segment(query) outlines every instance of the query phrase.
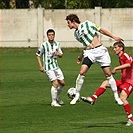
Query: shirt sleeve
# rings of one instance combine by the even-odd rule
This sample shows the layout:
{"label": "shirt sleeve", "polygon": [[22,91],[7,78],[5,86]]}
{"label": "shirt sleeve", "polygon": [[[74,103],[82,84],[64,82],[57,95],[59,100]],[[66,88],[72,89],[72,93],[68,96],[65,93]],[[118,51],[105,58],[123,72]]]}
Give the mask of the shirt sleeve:
{"label": "shirt sleeve", "polygon": [[61,51],[60,42],[58,45],[58,52],[61,54],[63,54],[62,49]]}
{"label": "shirt sleeve", "polygon": [[129,55],[126,53],[124,53],[125,60],[124,58],[125,62],[126,63],[132,64],[133,60],[133,58]]}
{"label": "shirt sleeve", "polygon": [[41,45],[37,52],[36,53],[37,56],[41,56],[44,52],[44,44],[41,44]]}
{"label": "shirt sleeve", "polygon": [[90,24],[91,26],[95,31],[99,31],[101,27],[98,25],[90,21],[87,21],[89,26]]}

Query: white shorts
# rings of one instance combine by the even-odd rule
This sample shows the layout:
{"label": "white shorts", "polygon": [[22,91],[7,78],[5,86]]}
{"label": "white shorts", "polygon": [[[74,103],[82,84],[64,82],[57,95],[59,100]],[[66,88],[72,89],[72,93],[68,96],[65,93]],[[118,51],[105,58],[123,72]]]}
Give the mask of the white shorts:
{"label": "white shorts", "polygon": [[64,76],[60,68],[57,68],[57,69],[46,71],[46,74],[50,81],[56,80],[56,79],[60,80],[64,80]]}
{"label": "white shorts", "polygon": [[106,47],[102,46],[88,50],[84,50],[84,58],[87,57],[93,62],[91,63],[93,63],[97,62],[101,67],[106,66],[110,66],[111,61],[110,56]]}

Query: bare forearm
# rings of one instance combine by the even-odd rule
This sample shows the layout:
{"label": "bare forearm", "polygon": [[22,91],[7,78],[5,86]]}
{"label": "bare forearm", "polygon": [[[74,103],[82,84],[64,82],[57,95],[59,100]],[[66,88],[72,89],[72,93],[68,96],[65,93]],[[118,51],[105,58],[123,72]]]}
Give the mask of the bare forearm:
{"label": "bare forearm", "polygon": [[39,56],[35,56],[37,57],[37,61],[41,72],[44,72],[43,66],[41,62],[41,60]]}
{"label": "bare forearm", "polygon": [[114,36],[113,34],[106,30],[102,28],[99,30],[100,33],[105,35],[115,40],[116,41],[124,41],[122,38]]}
{"label": "bare forearm", "polygon": [[119,70],[126,68],[131,67],[131,65],[127,63],[128,64],[124,64],[116,67],[112,70],[112,72],[114,75],[118,69]]}
{"label": "bare forearm", "polygon": [[115,67],[116,70],[119,70],[130,67],[132,65],[128,64],[126,64],[119,66]]}

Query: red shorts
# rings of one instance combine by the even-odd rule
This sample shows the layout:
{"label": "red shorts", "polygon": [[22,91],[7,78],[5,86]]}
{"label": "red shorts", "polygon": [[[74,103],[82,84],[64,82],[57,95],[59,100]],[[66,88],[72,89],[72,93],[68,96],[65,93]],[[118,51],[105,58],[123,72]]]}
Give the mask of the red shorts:
{"label": "red shorts", "polygon": [[120,80],[116,80],[116,84],[118,89],[119,94],[123,89],[127,94],[128,96],[132,93],[133,89],[133,86],[131,84],[124,82],[123,82]]}

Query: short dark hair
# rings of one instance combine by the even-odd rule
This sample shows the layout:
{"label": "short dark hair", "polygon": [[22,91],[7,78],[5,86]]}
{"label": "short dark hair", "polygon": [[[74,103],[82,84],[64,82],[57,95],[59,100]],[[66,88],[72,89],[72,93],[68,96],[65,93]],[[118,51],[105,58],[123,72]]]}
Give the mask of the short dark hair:
{"label": "short dark hair", "polygon": [[68,14],[70,15],[66,16],[66,20],[70,20],[72,22],[80,23],[79,17],[75,14]]}
{"label": "short dark hair", "polygon": [[53,32],[55,35],[55,31],[53,29],[49,29],[48,31],[47,29],[47,36],[49,32]]}
{"label": "short dark hair", "polygon": [[119,45],[118,46],[123,48],[122,52],[123,51],[124,51],[125,46],[123,42],[122,41],[119,41],[115,42],[113,46]]}

